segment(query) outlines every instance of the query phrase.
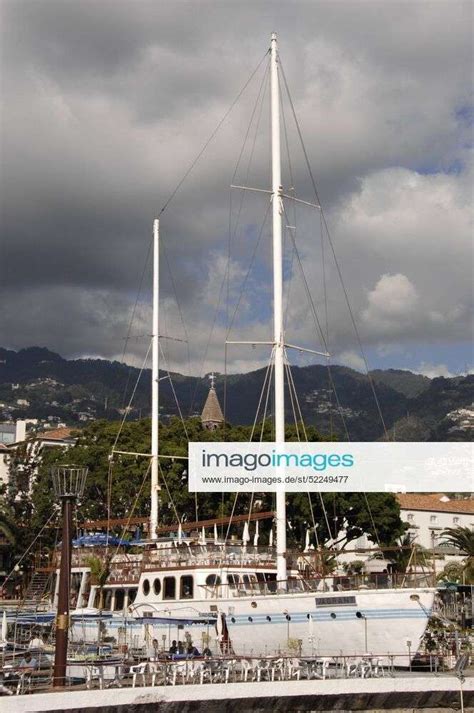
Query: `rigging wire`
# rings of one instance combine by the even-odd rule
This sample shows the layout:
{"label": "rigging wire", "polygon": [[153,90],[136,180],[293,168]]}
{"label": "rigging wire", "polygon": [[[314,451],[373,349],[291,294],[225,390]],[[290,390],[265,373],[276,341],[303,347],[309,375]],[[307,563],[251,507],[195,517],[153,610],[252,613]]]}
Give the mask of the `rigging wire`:
{"label": "rigging wire", "polygon": [[[328,351],[328,347],[317,312],[311,292],[308,284],[300,255],[297,246],[295,238],[291,231],[290,235],[302,278],[304,287],[307,297],[314,322],[323,346],[326,352]],[[349,434],[346,421],[336,388],[329,362],[327,364],[328,373],[336,401],[340,417],[348,440],[351,440]],[[284,207],[285,216],[287,215]]]}
{"label": "rigging wire", "polygon": [[[228,329],[229,321],[230,289],[230,269],[232,240],[236,234],[244,199],[245,191],[241,192],[239,209],[235,225],[235,231],[232,230],[232,199],[233,191],[230,187],[229,194],[229,212],[228,237],[226,275],[227,284],[226,295],[226,313],[225,317],[226,329]],[[256,100],[233,174],[230,184],[234,184],[238,170],[250,132],[253,121],[259,102],[262,90],[266,85],[265,81],[269,71],[269,61],[260,85]],[[223,406],[224,408],[224,434],[225,436],[227,401],[227,343],[225,346],[225,369]],[[260,109],[252,148],[247,167],[246,182],[248,181],[251,163],[254,151],[256,138],[260,121],[262,109]],[[262,96],[261,108],[263,106],[264,93]]]}
{"label": "rigging wire", "polygon": [[113,477],[113,455],[121,434],[134,397],[141,377],[147,363],[150,351],[153,342],[150,340],[148,348],[137,378],[128,404],[126,408],[112,447],[109,463],[107,485],[107,536],[109,533],[110,528],[111,510],[112,489]]}
{"label": "rigging wire", "polygon": [[331,250],[348,311],[355,334],[366,371],[367,376],[386,438],[388,439],[388,433],[387,429],[373,380],[370,374],[368,362],[356,322],[343,277],[342,272],[329,229],[326,218],[319,196],[316,184],[296,113],[287,82],[281,59],[279,57],[281,71],[289,102],[308,171],[316,200],[320,207],[321,214],[325,230]]}
{"label": "rigging wire", "polygon": [[8,573],[5,579],[2,583],[2,588],[6,584],[16,571],[16,569],[29,553],[33,547],[53,518],[57,517],[58,512],[54,509],[50,516],[39,532],[28,547],[24,552],[16,563],[14,568]]}
{"label": "rigging wire", "polygon": [[261,66],[270,51],[271,50],[267,50],[250,76],[233,101],[208,138],[199,152],[189,166],[184,175],[180,180],[162,207],[159,213],[159,217],[163,214],[182,186],[208,147],[231,112],[242,96]]}

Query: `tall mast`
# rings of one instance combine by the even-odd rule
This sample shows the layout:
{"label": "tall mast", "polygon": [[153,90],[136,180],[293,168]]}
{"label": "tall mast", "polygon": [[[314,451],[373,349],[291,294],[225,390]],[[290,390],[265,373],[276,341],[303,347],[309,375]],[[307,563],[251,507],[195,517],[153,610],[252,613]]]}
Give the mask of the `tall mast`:
{"label": "tall mast", "polygon": [[[283,300],[282,214],[283,210],[282,197],[280,148],[280,108],[277,43],[276,33],[272,33],[271,42],[271,120],[272,142],[272,206],[273,228],[273,262],[274,284],[274,346],[275,398],[275,440],[280,443],[285,441],[284,366]],[[286,554],[286,505],[285,492],[277,492],[276,499],[276,536],[277,558],[277,577],[281,588],[286,588],[287,571]]]}
{"label": "tall mast", "polygon": [[152,398],[151,451],[151,502],[149,535],[151,539],[157,539],[159,482],[158,451],[159,407],[159,220],[155,218],[153,226],[153,306],[152,329]]}

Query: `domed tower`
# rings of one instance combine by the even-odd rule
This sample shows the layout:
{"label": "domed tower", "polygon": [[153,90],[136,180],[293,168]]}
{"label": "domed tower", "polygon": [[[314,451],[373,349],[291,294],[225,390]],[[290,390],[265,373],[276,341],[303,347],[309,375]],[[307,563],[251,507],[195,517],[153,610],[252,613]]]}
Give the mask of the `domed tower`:
{"label": "domed tower", "polygon": [[201,420],[203,427],[209,430],[215,430],[224,424],[224,418],[218,399],[215,388],[215,376],[213,373],[209,376],[211,383],[209,391],[201,416]]}

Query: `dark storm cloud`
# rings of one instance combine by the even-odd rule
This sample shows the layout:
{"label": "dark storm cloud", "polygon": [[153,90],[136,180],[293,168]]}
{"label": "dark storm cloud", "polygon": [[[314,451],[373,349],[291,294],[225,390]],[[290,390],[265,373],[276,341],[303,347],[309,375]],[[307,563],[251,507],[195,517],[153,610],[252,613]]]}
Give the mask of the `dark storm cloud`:
{"label": "dark storm cloud", "polygon": [[[470,277],[466,229],[467,170],[452,174],[452,167],[469,164],[469,127],[462,118],[470,100],[470,3],[275,2],[184,2],[23,0],[3,3],[2,232],[0,246],[0,273],[2,288],[1,344],[17,348],[38,342],[67,354],[94,353],[109,357],[120,353],[149,243],[152,220],[265,51],[271,30],[280,30],[282,56],[321,191],[335,228],[357,311],[372,343],[421,330],[419,321],[404,326],[380,307],[387,289],[412,297],[411,310],[433,314],[426,337],[438,328],[439,340],[452,339],[453,319],[458,334],[464,329]],[[190,331],[194,331],[196,358],[204,351],[219,294],[228,228],[228,187],[258,89],[257,77],[163,218],[162,231]],[[450,331],[443,328],[443,312],[427,276],[424,259],[440,220],[430,220],[437,205],[442,204],[452,220],[436,238],[440,256],[436,265],[430,255],[430,276],[447,267],[455,244],[456,288],[447,294]],[[248,263],[253,241],[239,235],[233,251],[236,297]],[[419,211],[404,227],[409,258],[400,260],[400,232],[393,225],[393,207],[409,216],[413,189]],[[311,199],[311,189],[293,131],[290,138],[297,187],[301,196]],[[268,158],[249,178],[254,185],[268,185]],[[161,288],[165,304],[172,299],[173,287],[165,263]],[[268,148],[268,113],[265,108],[257,151]],[[218,325],[211,341],[215,365],[225,337]],[[258,335],[262,313],[247,311],[248,331]],[[256,226],[261,218],[261,204],[254,203],[245,220]],[[432,184],[417,177],[427,167],[441,178]],[[387,218],[389,225],[383,255],[378,239]],[[146,332],[147,309],[145,303],[138,330]],[[356,271],[350,269],[361,261],[357,249],[371,248]],[[149,279],[147,272],[141,300],[147,300]],[[138,344],[130,358],[139,359],[143,348]],[[345,347],[345,328],[340,324],[341,348]],[[409,251],[414,243],[421,245],[417,255]]]}

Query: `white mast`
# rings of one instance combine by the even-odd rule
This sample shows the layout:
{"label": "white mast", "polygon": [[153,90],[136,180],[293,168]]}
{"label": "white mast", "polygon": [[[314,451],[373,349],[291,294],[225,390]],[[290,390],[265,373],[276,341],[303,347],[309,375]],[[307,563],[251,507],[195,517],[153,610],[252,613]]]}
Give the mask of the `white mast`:
{"label": "white mast", "polygon": [[153,306],[152,329],[152,392],[151,457],[151,503],[149,535],[151,539],[157,539],[159,482],[158,451],[159,407],[159,220],[155,219],[153,225]]}
{"label": "white mast", "polygon": [[[284,388],[284,345],[283,322],[283,290],[282,215],[283,210],[282,199],[280,146],[280,108],[277,45],[276,33],[272,33],[271,42],[271,119],[272,141],[272,205],[273,227],[273,261],[274,283],[274,344],[275,354],[274,359],[275,381],[275,440],[280,443],[285,441]],[[281,588],[286,588],[287,571],[286,554],[286,503],[285,492],[277,492],[276,499],[276,536],[277,558],[277,579]]]}

